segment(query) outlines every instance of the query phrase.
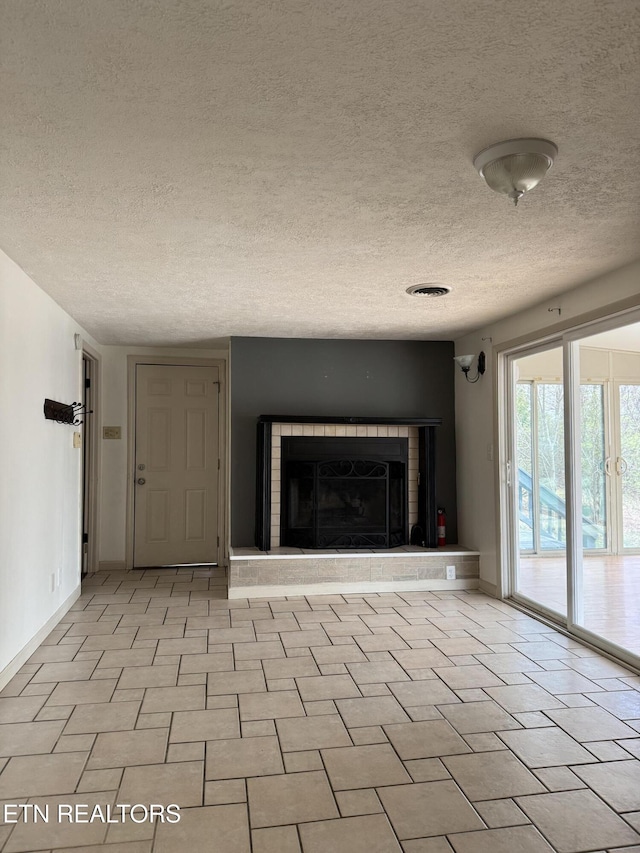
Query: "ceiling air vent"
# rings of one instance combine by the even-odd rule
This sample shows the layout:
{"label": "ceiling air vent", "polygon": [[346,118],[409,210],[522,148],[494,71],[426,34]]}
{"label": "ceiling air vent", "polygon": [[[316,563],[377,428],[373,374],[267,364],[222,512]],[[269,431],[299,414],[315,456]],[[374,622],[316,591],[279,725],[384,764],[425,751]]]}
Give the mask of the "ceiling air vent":
{"label": "ceiling air vent", "polygon": [[437,284],[420,284],[408,287],[406,292],[410,295],[434,297],[444,296],[450,292],[450,288]]}

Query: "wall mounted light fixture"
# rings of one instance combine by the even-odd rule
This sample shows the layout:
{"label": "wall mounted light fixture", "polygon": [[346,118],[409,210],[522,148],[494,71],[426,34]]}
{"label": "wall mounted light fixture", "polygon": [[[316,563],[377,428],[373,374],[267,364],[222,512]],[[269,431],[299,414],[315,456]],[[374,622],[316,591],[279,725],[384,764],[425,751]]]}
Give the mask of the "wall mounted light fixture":
{"label": "wall mounted light fixture", "polygon": [[475,378],[469,378],[469,373],[475,357],[475,354],[465,355],[454,357],[454,360],[463,372],[466,380],[470,383],[474,383],[478,381],[480,377],[485,373],[486,363],[485,353],[483,351],[479,353],[477,363]]}

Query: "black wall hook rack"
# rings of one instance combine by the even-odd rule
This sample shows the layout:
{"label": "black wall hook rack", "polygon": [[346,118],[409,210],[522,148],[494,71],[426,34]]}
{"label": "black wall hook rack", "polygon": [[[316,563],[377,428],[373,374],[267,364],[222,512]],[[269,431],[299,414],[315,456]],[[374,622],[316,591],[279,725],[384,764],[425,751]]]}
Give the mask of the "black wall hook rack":
{"label": "black wall hook rack", "polygon": [[44,402],[44,413],[45,419],[55,420],[57,423],[78,426],[82,424],[85,417],[94,412],[91,410],[86,410],[83,404],[78,402],[74,402],[70,404],[65,404],[46,398]]}

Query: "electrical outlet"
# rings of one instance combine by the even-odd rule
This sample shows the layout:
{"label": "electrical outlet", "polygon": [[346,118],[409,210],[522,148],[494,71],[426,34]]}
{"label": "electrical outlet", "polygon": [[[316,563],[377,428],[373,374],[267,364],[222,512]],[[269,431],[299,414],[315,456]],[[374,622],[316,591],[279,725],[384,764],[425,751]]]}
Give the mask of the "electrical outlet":
{"label": "electrical outlet", "polygon": [[56,588],[59,588],[61,585],[61,569],[60,566],[57,570],[56,575]]}
{"label": "electrical outlet", "polygon": [[103,426],[103,439],[113,439],[117,440],[121,439],[121,426]]}
{"label": "electrical outlet", "polygon": [[455,580],[456,578],[456,567],[453,565],[449,566],[446,566],[446,579],[449,580]]}

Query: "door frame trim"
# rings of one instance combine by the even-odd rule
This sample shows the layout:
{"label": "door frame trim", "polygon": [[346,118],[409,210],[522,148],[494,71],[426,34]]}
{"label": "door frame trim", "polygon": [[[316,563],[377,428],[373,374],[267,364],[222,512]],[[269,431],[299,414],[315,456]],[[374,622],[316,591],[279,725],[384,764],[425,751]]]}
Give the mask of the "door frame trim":
{"label": "door frame trim", "polygon": [[135,474],[135,432],[136,410],[136,371],[138,365],[192,366],[197,367],[218,367],[220,387],[218,414],[218,451],[220,463],[220,471],[218,479],[218,529],[219,543],[217,555],[218,566],[228,565],[227,502],[226,497],[228,493],[226,448],[227,444],[227,398],[226,394],[227,382],[227,363],[225,359],[215,358],[192,358],[180,356],[160,356],[128,355],[127,360],[127,485],[126,492],[125,567],[127,571],[132,570],[134,562],[134,496]]}
{"label": "door frame trim", "polygon": [[[90,431],[91,437],[89,467],[89,478],[90,486],[89,493],[84,497],[88,502],[88,525],[89,545],[87,561],[88,574],[99,571],[100,538],[101,492],[99,486],[101,479],[101,464],[102,460],[100,434],[101,416],[102,363],[100,354],[83,340],[82,345],[82,359],[86,358],[93,363],[92,388],[91,402],[92,408],[92,414],[85,418],[83,426],[86,431]],[[82,371],[82,383],[84,380],[84,372]]]}

